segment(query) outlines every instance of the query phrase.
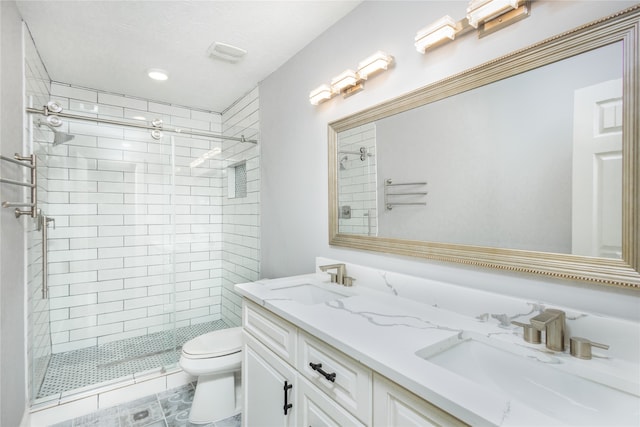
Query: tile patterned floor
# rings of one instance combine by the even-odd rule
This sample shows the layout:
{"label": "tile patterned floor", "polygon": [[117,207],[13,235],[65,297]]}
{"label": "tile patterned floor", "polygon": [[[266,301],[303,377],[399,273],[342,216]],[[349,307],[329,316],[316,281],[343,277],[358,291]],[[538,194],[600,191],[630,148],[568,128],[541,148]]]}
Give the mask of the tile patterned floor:
{"label": "tile patterned floor", "polygon": [[192,383],[187,385],[143,398],[114,407],[101,410],[94,413],[56,424],[51,427],[241,427],[241,414],[213,423],[196,425],[189,422],[188,417],[192,402],[195,389]]}
{"label": "tile patterned floor", "polygon": [[175,342],[178,350],[174,352],[174,331],[161,332],[139,337],[131,338],[101,345],[52,355],[42,384],[36,398],[41,398],[52,395],[123,377],[129,375],[173,364],[178,361],[180,349],[185,342],[197,336],[214,330],[223,329],[229,327],[221,320],[175,329]]}

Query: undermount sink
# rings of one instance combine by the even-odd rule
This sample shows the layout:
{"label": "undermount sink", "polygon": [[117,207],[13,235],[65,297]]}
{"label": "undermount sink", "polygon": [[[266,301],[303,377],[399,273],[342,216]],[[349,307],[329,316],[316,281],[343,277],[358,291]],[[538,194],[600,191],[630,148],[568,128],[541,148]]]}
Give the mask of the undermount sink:
{"label": "undermount sink", "polygon": [[277,288],[271,289],[270,294],[274,298],[291,300],[302,304],[309,305],[322,303],[347,297],[348,295],[326,289],[310,283],[302,283],[300,284],[290,285]]}
{"label": "undermount sink", "polygon": [[[448,341],[419,350],[416,355],[488,389],[505,394],[538,411],[569,425],[637,426],[640,419],[640,397],[630,394],[558,369],[556,365],[562,362],[553,355],[522,346],[505,343],[495,343],[491,338],[465,333],[460,338],[456,337]],[[508,351],[505,347],[514,347]],[[589,361],[577,361],[585,363]]]}

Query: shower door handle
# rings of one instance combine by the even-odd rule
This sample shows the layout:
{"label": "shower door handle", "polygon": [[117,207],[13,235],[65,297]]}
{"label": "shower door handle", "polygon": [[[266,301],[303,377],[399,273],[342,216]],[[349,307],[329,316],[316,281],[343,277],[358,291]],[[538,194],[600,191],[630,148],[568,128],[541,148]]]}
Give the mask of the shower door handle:
{"label": "shower door handle", "polygon": [[44,214],[40,213],[38,219],[38,227],[41,229],[42,235],[42,299],[48,299],[48,226],[49,222],[53,222],[55,230],[55,219],[49,218]]}

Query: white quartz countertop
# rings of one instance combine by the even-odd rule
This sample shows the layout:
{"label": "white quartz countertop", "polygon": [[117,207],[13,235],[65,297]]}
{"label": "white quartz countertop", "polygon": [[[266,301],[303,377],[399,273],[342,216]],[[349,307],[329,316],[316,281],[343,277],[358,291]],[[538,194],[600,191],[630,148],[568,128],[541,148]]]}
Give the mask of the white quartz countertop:
{"label": "white quartz countertop", "polygon": [[[374,370],[469,424],[476,426],[546,426],[571,424],[542,408],[535,408],[525,396],[514,396],[486,387],[416,355],[419,350],[461,338],[469,334],[489,338],[494,342],[538,352],[540,359],[547,359],[567,372],[587,374],[596,377],[605,377],[617,387],[635,393],[638,379],[629,378],[628,365],[605,359],[580,360],[563,353],[550,352],[541,344],[527,344],[516,327],[504,327],[481,322],[474,318],[403,298],[376,291],[363,286],[345,287],[328,282],[327,274],[314,274],[235,285],[236,291],[246,298],[264,307],[303,330],[315,336]],[[303,283],[306,283],[347,296],[343,298],[317,303],[303,303],[287,298],[280,289]],[[611,425],[617,425],[612,407]],[[621,425],[633,425],[621,419]],[[587,420],[590,408],[585,408]],[[578,422],[573,425],[585,425],[590,424]]]}

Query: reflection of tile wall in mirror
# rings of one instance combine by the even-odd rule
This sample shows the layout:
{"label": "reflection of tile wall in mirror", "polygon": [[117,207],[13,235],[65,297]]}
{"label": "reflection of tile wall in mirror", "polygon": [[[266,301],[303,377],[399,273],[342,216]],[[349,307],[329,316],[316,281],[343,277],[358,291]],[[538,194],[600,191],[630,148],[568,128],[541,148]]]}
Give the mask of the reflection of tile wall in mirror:
{"label": "reflection of tile wall in mirror", "polygon": [[338,166],[339,206],[350,206],[350,216],[339,215],[339,227],[341,233],[373,236],[377,235],[377,211],[376,128],[375,123],[369,123],[345,132],[340,135],[338,143]]}

